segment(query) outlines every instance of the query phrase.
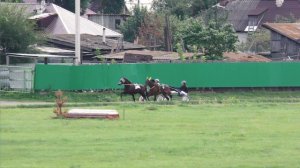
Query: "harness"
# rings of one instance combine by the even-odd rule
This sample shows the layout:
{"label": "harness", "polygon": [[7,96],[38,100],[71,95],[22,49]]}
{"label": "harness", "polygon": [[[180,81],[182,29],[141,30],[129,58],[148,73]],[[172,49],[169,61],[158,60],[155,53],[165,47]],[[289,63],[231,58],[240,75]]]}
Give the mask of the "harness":
{"label": "harness", "polygon": [[135,86],[135,89],[142,89],[142,87],[138,84],[134,84],[130,83],[132,84],[122,84],[125,86],[131,86],[131,85]]}

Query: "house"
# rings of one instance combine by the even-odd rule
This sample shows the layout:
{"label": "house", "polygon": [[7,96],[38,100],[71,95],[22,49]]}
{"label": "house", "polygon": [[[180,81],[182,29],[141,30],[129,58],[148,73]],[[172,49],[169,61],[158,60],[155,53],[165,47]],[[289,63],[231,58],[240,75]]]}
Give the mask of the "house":
{"label": "house", "polygon": [[[105,54],[129,50],[141,50],[145,48],[144,46],[131,43],[130,42],[122,41],[122,39],[117,39],[107,38],[105,43],[103,43],[102,38],[102,36],[98,36],[87,34],[81,34],[81,47],[82,53],[84,60],[92,60],[95,55],[96,50],[97,51],[102,52],[99,54]],[[59,48],[74,50],[75,42],[75,35],[73,34],[59,34],[55,35],[52,35],[48,36],[47,41],[50,45]]]}
{"label": "house", "polygon": [[120,25],[126,21],[126,19],[131,15],[125,14],[88,14],[87,16],[89,20],[93,21],[94,22],[110,29],[115,31],[120,32]]}
{"label": "house", "polygon": [[263,24],[263,26],[271,31],[271,39],[270,43],[271,47],[271,56],[273,60],[299,60],[300,58],[300,23],[267,23]]}
{"label": "house", "polygon": [[276,0],[221,0],[219,5],[223,5],[228,12],[228,20],[233,26],[238,36],[240,42],[246,42],[247,38],[248,32],[254,32],[258,28],[260,28],[263,23],[271,22],[275,22],[278,16],[289,17],[292,15],[296,18],[300,18],[300,0],[286,0],[280,5],[276,4]]}
{"label": "house", "polygon": [[[30,19],[35,20],[36,20],[39,26],[48,34],[53,34],[51,35],[60,34],[75,34],[75,14],[61,7],[51,3],[46,6],[45,11],[41,14],[30,17]],[[104,32],[106,37],[122,37],[122,34],[121,34],[110,29],[106,28],[103,26],[95,23],[81,16],[80,21],[80,33],[82,34],[99,35],[103,36]]]}
{"label": "house", "polygon": [[[49,45],[52,47],[57,47],[61,49],[67,49],[73,51],[75,46],[75,14],[61,7],[51,3],[50,4],[30,3],[0,3],[0,4],[14,5],[18,8],[25,8],[26,13],[30,15],[29,19],[36,21],[39,28],[38,29],[42,30],[47,36],[47,43],[43,45]],[[81,17],[80,20],[81,46],[83,56],[83,60],[88,60],[94,55],[94,51],[98,50],[102,53],[108,53],[116,51],[125,50],[138,50],[146,48],[140,45],[135,45],[135,44],[123,41],[122,34],[119,33],[89,20],[87,18]],[[38,13],[37,9],[42,9]]]}

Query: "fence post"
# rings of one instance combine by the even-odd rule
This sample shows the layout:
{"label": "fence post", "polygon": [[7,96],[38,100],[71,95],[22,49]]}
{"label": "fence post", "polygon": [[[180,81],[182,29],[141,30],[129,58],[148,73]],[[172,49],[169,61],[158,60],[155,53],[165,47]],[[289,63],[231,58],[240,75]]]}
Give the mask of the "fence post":
{"label": "fence post", "polygon": [[9,56],[10,55],[6,55],[6,64],[8,67],[10,63]]}

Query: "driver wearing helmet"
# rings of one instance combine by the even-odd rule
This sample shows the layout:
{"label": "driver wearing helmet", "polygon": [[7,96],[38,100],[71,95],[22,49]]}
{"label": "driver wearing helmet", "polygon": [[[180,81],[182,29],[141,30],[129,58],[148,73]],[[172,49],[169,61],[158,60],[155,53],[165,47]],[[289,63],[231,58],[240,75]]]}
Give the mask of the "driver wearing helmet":
{"label": "driver wearing helmet", "polygon": [[155,83],[159,85],[160,87],[160,83],[159,79],[155,79],[155,81],[154,79]]}
{"label": "driver wearing helmet", "polygon": [[179,91],[179,96],[187,96],[188,92],[188,87],[187,89],[186,81],[185,80],[181,82],[181,87],[179,88],[180,92]]}

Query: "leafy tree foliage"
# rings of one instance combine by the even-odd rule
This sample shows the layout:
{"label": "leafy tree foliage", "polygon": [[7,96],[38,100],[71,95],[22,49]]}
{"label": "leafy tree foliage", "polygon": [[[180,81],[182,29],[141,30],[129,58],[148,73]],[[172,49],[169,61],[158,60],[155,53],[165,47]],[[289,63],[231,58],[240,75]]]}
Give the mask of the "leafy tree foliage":
{"label": "leafy tree foliage", "polygon": [[145,46],[163,46],[164,44],[164,29],[163,31],[164,25],[164,17],[161,15],[160,15],[153,13],[147,13],[149,14],[145,15],[144,22],[139,29],[139,34],[138,32],[139,40],[139,44],[141,44]]}
{"label": "leafy tree foliage", "polygon": [[17,6],[11,5],[0,5],[0,47],[6,49],[7,52],[20,52],[25,51],[28,47],[28,46],[37,42],[38,38],[37,34],[34,31],[35,25],[27,19],[29,17],[26,15],[24,15],[24,9],[16,7]]}
{"label": "leafy tree foliage", "polygon": [[91,0],[92,5],[93,4],[98,4],[96,5],[100,7],[98,8],[97,8],[95,12],[102,12],[102,11],[106,14],[117,14],[122,13],[125,5],[125,0]]}
{"label": "leafy tree foliage", "polygon": [[[75,12],[75,0],[49,0],[46,2],[50,2],[58,5],[59,6],[60,6],[70,11]],[[86,10],[87,7],[89,2],[91,1],[89,0],[80,0],[81,10],[82,12]]]}
{"label": "leafy tree foliage", "polygon": [[236,51],[235,43],[237,42],[237,38],[234,34],[234,31],[231,25],[227,24],[219,25],[214,21],[209,22],[207,26],[202,19],[189,19],[183,24],[179,30],[176,35],[176,41],[182,40],[187,48],[191,48],[188,46],[195,46],[203,51],[208,59],[214,60],[215,59],[222,59],[223,52]]}
{"label": "leafy tree foliage", "polygon": [[189,17],[198,15],[201,11],[203,11],[207,9],[213,5],[217,3],[217,0],[171,0],[154,0],[153,5],[153,9],[158,12],[167,12],[172,15],[175,15],[180,18],[183,19],[187,16]]}
{"label": "leafy tree foliage", "polygon": [[124,37],[125,42],[126,41],[133,42],[136,37],[138,36],[140,27],[144,24],[145,24],[145,16],[148,15],[148,12],[146,8],[143,8],[135,7],[133,11],[133,15],[129,18],[128,18],[126,22],[123,23],[120,27],[120,29]]}

